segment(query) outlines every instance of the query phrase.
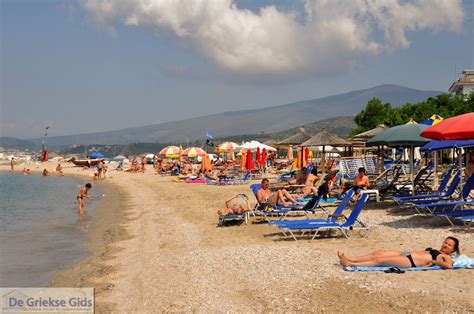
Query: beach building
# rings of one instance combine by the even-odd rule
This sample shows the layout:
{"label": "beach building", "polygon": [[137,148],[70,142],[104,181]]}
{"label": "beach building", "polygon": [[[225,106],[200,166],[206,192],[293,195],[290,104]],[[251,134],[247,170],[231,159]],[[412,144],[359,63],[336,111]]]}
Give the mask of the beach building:
{"label": "beach building", "polygon": [[457,81],[453,82],[449,89],[449,91],[459,97],[467,97],[469,94],[474,93],[474,70],[464,70],[461,74],[461,75]]}

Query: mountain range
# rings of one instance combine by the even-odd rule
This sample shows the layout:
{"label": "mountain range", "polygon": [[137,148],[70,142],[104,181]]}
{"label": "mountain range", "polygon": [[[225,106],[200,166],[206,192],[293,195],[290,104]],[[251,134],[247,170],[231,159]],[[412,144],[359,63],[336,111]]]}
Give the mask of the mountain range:
{"label": "mountain range", "polygon": [[[145,126],[110,131],[85,134],[58,136],[48,138],[48,145],[95,144],[124,144],[140,142],[188,142],[204,138],[207,132],[219,137],[224,137],[237,134],[255,134],[279,132],[322,120],[342,116],[354,116],[366,107],[368,101],[374,98],[378,98],[383,102],[389,102],[394,108],[408,103],[415,103],[440,94],[440,91],[424,91],[396,85],[390,85],[386,84],[367,89],[358,90],[322,98],[301,101],[288,104],[257,109],[226,112],[188,119]],[[41,138],[31,139],[33,143],[41,143]]]}

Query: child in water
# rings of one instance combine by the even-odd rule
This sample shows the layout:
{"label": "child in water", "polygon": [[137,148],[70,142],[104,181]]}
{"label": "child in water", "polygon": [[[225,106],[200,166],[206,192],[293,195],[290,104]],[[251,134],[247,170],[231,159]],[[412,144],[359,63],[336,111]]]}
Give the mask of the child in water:
{"label": "child in water", "polygon": [[84,207],[84,197],[85,197],[90,200],[94,199],[92,197],[88,195],[88,191],[92,188],[92,185],[89,183],[87,183],[79,192],[77,196],[77,198],[79,209],[79,213],[82,214],[85,212]]}

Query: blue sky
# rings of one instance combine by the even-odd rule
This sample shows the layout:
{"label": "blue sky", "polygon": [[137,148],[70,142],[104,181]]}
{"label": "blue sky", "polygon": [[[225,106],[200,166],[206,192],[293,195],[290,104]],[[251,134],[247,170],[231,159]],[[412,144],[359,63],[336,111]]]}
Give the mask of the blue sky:
{"label": "blue sky", "polygon": [[[361,13],[368,9],[334,2],[324,5],[324,1],[309,2],[314,6],[310,8],[301,1],[233,1],[234,7],[229,9],[230,0],[200,6],[198,0],[193,8],[182,8],[162,3],[153,8],[137,7],[139,2],[116,1],[116,6],[105,10],[97,1],[1,0],[1,135],[24,138],[42,136],[45,125],[51,125],[50,136],[118,129],[175,120],[226,111],[273,106],[300,100],[317,98],[388,83],[420,89],[445,91],[463,69],[474,68],[472,1],[460,2],[459,8],[435,7],[432,2],[412,8],[413,21],[401,17],[405,7],[399,6],[387,9],[370,8],[370,15],[360,20]],[[346,14],[334,24],[334,12]],[[393,9],[391,19],[378,15]],[[268,55],[274,56],[279,61],[269,60]],[[456,1],[447,1],[455,7]]]}

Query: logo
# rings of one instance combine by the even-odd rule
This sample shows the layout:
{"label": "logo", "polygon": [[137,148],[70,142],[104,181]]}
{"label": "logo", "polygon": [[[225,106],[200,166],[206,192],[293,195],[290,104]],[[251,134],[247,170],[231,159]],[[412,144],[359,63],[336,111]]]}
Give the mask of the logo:
{"label": "logo", "polygon": [[1,313],[26,313],[53,312],[84,313],[94,313],[94,288],[0,288],[1,304]]}

